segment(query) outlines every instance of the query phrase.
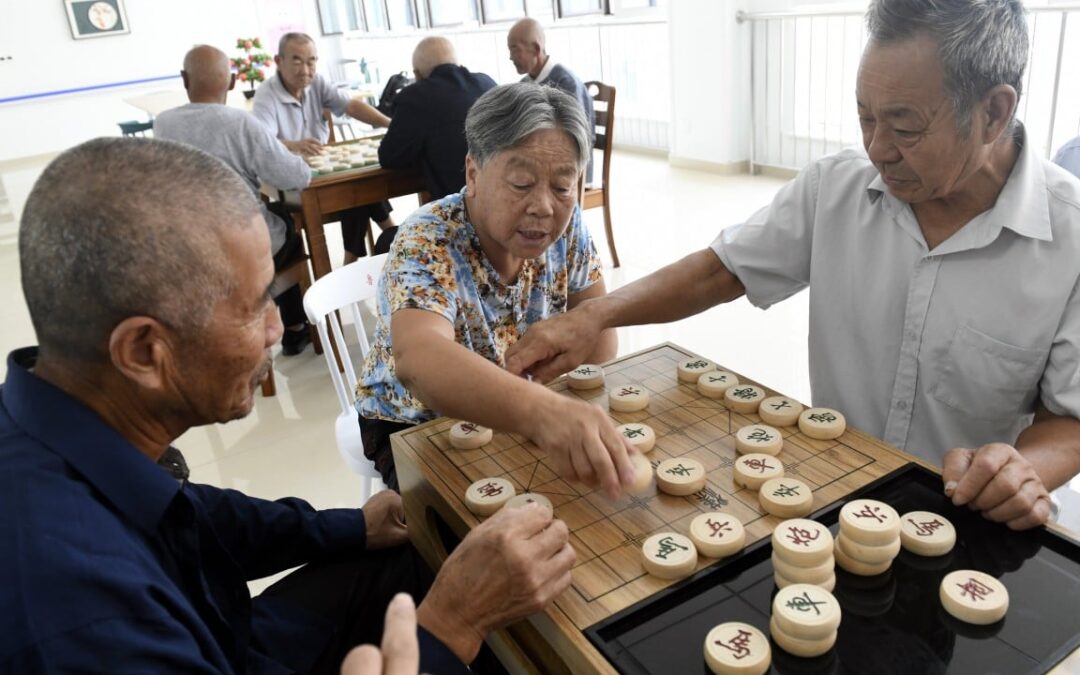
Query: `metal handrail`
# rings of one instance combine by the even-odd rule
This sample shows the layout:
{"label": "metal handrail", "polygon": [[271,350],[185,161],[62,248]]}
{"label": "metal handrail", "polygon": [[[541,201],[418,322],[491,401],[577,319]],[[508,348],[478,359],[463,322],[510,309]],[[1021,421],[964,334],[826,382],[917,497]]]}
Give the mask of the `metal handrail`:
{"label": "metal handrail", "polygon": [[[865,10],[851,9],[823,9],[821,10],[791,10],[764,12],[747,12],[743,10],[737,11],[736,18],[737,22],[768,20],[776,19],[799,18],[841,16],[865,16]],[[1064,3],[1055,5],[1046,6],[1026,7],[1027,11],[1032,14],[1067,12],[1072,11],[1080,11],[1080,3]]]}

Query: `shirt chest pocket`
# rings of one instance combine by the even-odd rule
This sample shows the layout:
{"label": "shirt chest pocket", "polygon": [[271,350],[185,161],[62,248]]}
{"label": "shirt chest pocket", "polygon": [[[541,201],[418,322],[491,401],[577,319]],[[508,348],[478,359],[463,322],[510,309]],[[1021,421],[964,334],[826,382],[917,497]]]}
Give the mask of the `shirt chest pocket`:
{"label": "shirt chest pocket", "polygon": [[930,394],[937,400],[973,418],[992,420],[1018,417],[1033,412],[1039,380],[1044,369],[1049,350],[1019,347],[1001,341],[968,326],[962,326],[957,331],[941,362],[937,364],[932,376]]}

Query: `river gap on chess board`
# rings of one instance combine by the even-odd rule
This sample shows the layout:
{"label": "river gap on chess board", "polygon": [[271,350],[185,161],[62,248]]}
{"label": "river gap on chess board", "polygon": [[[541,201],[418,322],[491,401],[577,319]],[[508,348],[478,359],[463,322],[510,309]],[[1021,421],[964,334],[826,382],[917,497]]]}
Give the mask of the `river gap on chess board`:
{"label": "river gap on chess board", "polygon": [[[963,624],[945,613],[938,598],[940,581],[949,570],[924,572],[897,558],[886,576],[856,579],[838,570],[835,594],[846,617],[841,623],[836,644],[825,658],[837,661],[827,672],[872,672],[882,652],[877,640],[905,638],[896,644],[911,644],[911,650],[886,649],[898,672],[908,672],[925,664],[916,653],[926,649],[951,672],[966,673],[1043,671],[1080,644],[1070,602],[1080,601],[1080,545],[1047,529],[1020,534],[984,521],[980,516],[951,506],[941,493],[941,478],[912,464],[876,482],[863,495],[889,504],[901,511],[922,510],[939,514],[954,523],[959,536],[950,569],[968,569],[976,559],[983,564],[1016,554],[1032,536],[1037,542],[1010,564],[1020,567],[1003,575],[1010,593],[1010,606],[1004,620],[987,627]],[[768,604],[775,593],[769,561],[771,547],[759,541],[734,558],[720,562],[661,597],[643,602],[586,631],[618,667],[632,673],[701,672],[693,658],[681,658],[683,651],[699,646],[706,633],[720,621],[742,621],[768,632],[770,613]],[[868,612],[878,594],[872,586],[885,584],[890,596],[884,612]],[[836,531],[839,503],[815,515]],[[1025,621],[1012,620],[1021,611],[1029,612]]]}
{"label": "river gap on chess board", "polygon": [[[472,527],[481,519],[462,513],[461,498],[451,487],[496,470],[513,481],[520,491],[542,492],[552,498],[561,517],[566,504],[571,509],[564,519],[571,531],[571,543],[578,555],[571,589],[555,600],[546,614],[560,626],[574,626],[578,638],[623,612],[655,612],[658,602],[684,598],[683,585],[702,590],[696,579],[712,579],[713,569],[726,574],[743,564],[763,569],[754,582],[770,577],[766,594],[773,592],[769,547],[759,559],[754,550],[770,533],[776,519],[762,517],[753,495],[732,486],[729,463],[735,456],[732,434],[740,427],[760,421],[756,416],[727,413],[721,402],[702,396],[692,384],[677,384],[674,372],[677,361],[693,354],[665,344],[604,365],[610,384],[591,392],[568,392],[556,382],[553,390],[606,408],[606,388],[638,381],[653,395],[647,411],[609,414],[616,424],[643,421],[656,430],[657,444],[649,458],[689,455],[709,461],[709,480],[703,493],[680,498],[657,494],[654,485],[636,498],[624,497],[613,502],[595,490],[575,489],[554,477],[549,463],[536,460],[543,455],[521,437],[497,433],[491,444],[478,451],[447,451],[445,419],[421,425],[392,437],[397,458],[407,512],[421,538],[433,514],[445,510]],[[828,511],[839,500],[848,500],[850,492],[903,465],[904,459],[877,450],[880,444],[851,429],[836,441],[815,441],[802,437],[795,428],[785,428],[785,447],[780,457],[789,473],[814,487],[816,504]],[[638,557],[643,538],[663,530],[683,531],[696,512],[738,510],[746,528],[748,546],[738,555],[718,561],[701,557],[696,574],[680,584],[645,578]],[[895,584],[899,575],[917,572],[902,559],[956,566],[965,553],[962,545],[941,559],[902,555],[883,578],[855,578],[837,570],[837,578],[852,584],[880,584],[883,579]],[[410,506],[408,466],[419,463],[426,468],[438,498],[420,511]],[[871,495],[901,510],[926,510],[941,514],[959,526],[948,504],[924,503]],[[701,669],[701,641],[710,626],[683,646],[699,660],[687,669]],[[934,476],[926,488],[935,500],[940,496],[941,479]],[[663,630],[663,644],[680,644]],[[625,573],[628,562],[636,568],[638,577]],[[672,672],[672,668],[655,665],[654,672]],[[835,592],[846,591],[841,580]],[[1016,623],[1005,620],[1006,630]]]}

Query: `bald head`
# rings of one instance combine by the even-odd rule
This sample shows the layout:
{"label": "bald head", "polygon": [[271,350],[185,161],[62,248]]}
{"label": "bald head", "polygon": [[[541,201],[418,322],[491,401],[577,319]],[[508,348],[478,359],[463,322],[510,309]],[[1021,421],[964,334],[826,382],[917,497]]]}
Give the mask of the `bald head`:
{"label": "bald head", "polygon": [[438,36],[423,38],[414,50],[412,59],[414,72],[418,79],[426,79],[437,66],[449,64],[457,65],[457,57],[452,43],[444,37]]}
{"label": "bald head", "polygon": [[539,22],[532,18],[525,18],[516,22],[508,33],[507,42],[511,60],[519,74],[526,74],[533,78],[537,77],[541,71],[547,59],[544,31]]}
{"label": "bald head", "polygon": [[193,48],[186,54],[183,65],[182,76],[191,102],[224,102],[228,91],[232,88],[235,77],[231,70],[229,59],[223,51],[208,45],[200,45]]}
{"label": "bald head", "polygon": [[546,47],[545,42],[545,33],[540,23],[535,18],[523,18],[515,23],[511,29],[509,35],[510,39],[528,43],[534,43],[538,45],[543,53]]}
{"label": "bald head", "polygon": [[102,364],[108,357],[109,334],[123,319],[140,316],[152,317],[184,335],[198,336],[209,323],[213,307],[231,292],[232,274],[221,244],[224,232],[252,226],[260,210],[245,182],[223,162],[190,146],[158,139],[98,138],[65,151],[44,170],[26,201],[19,232],[19,251],[23,292],[43,355],[54,359]]}

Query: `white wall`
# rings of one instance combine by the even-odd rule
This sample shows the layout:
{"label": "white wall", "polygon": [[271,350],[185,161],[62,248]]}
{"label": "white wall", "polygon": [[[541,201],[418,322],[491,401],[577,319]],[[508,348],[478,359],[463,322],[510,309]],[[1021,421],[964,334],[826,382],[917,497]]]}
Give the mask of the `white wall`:
{"label": "white wall", "polygon": [[61,0],[0,0],[0,99],[147,78],[175,76],[155,83],[100,90],[0,104],[0,161],[58,151],[97,136],[118,134],[117,122],[145,118],[144,114],[121,100],[139,93],[182,87],[178,75],[184,53],[196,43],[210,43],[232,55],[237,37],[259,36],[270,42],[286,29],[302,29],[318,37],[318,21],[314,0],[188,0],[182,3],[164,3],[159,0],[125,0],[131,34],[80,40],[72,39]]}
{"label": "white wall", "polygon": [[750,147],[750,24],[736,22],[736,12],[769,12],[840,4],[851,7],[851,0],[676,0],[669,3],[669,20],[671,55],[672,129],[670,156],[673,163],[733,166],[748,160]]}

